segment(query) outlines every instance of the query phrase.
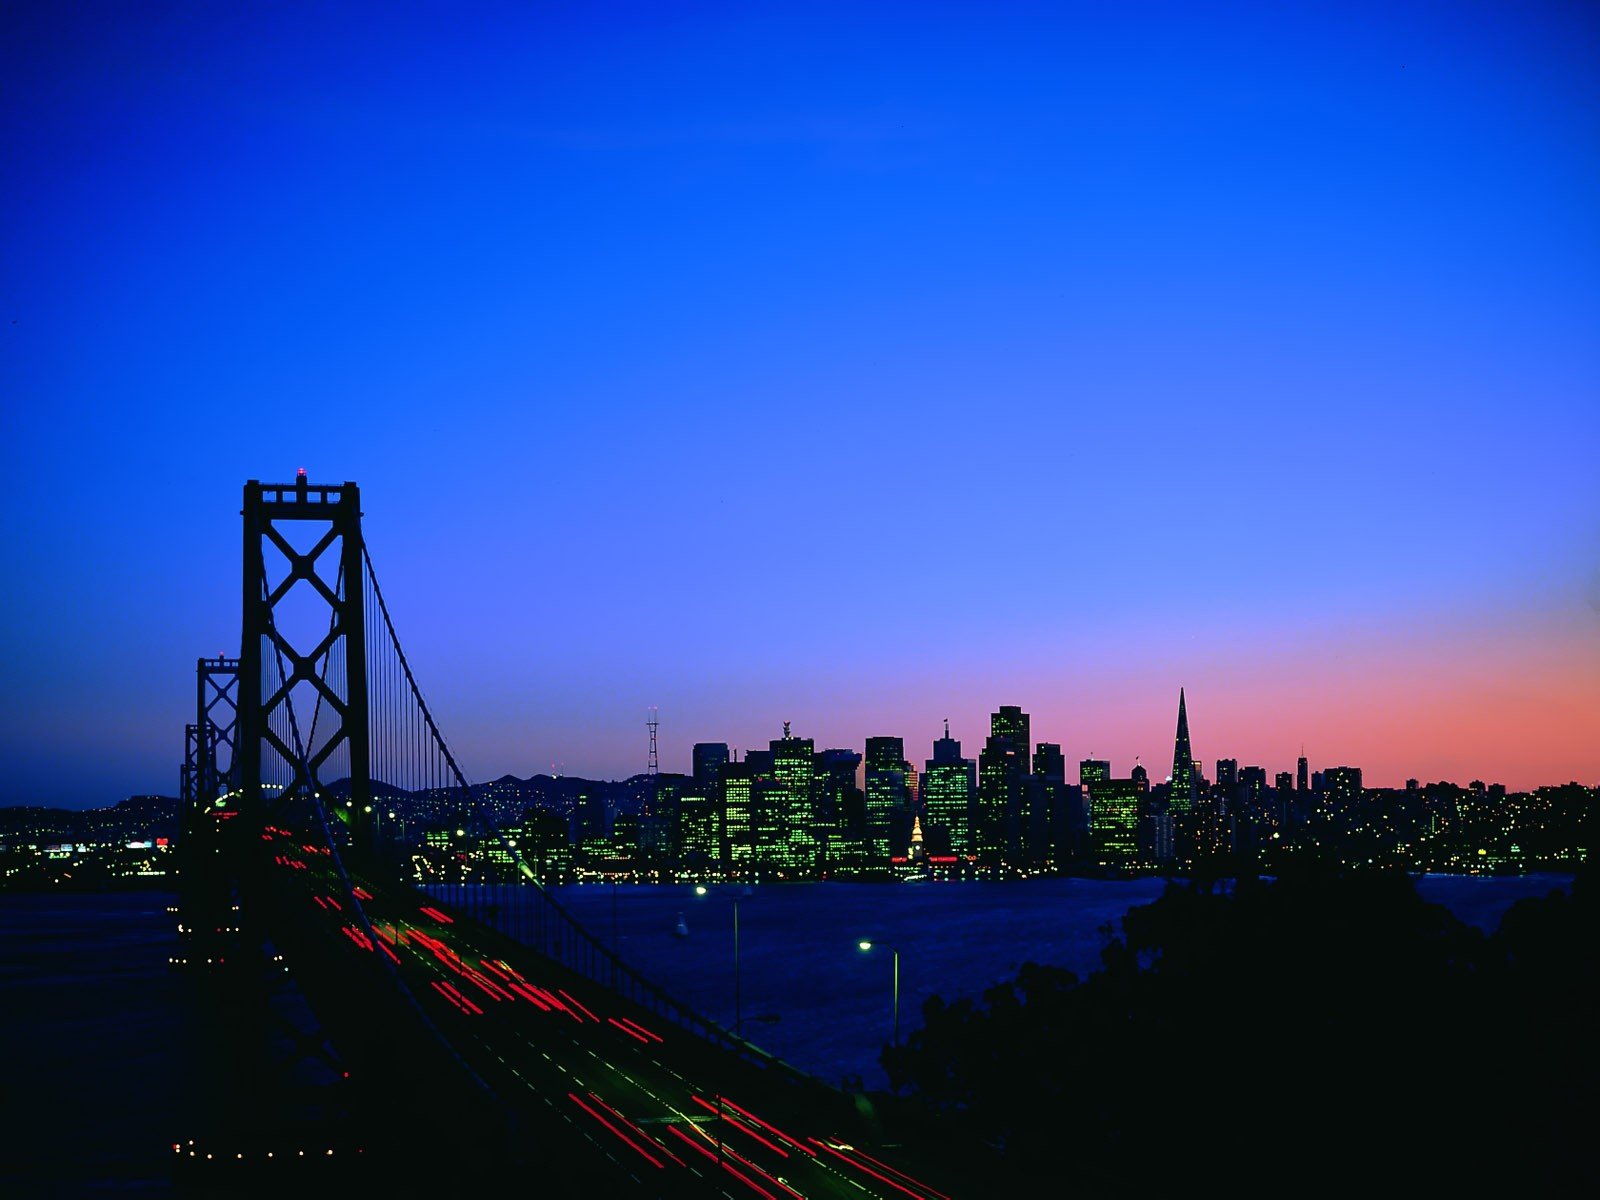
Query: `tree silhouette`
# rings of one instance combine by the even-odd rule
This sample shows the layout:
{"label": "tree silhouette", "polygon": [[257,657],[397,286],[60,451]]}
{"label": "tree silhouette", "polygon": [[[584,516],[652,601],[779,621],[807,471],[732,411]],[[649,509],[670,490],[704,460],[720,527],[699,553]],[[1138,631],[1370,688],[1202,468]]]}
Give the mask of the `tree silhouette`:
{"label": "tree silhouette", "polygon": [[890,1078],[928,1112],[957,1123],[995,1151],[997,1168],[1016,1186],[1071,1177],[1143,1195],[1222,1188],[1243,1194],[1383,1188],[1548,1188],[1594,1182],[1580,1120],[1595,1100],[1595,913],[1588,868],[1567,893],[1518,903],[1491,938],[1421,898],[1403,872],[1343,869],[1313,860],[1277,878],[1171,885],[1157,902],[1129,911],[1096,972],[1081,981],[1065,970],[1029,963],[977,1001],[927,1001],[923,1027],[882,1057]]}

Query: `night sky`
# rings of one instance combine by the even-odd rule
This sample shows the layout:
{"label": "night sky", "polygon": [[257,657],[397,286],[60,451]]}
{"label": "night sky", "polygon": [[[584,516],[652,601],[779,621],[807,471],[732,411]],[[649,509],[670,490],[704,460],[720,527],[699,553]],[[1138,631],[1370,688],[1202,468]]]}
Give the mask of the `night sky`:
{"label": "night sky", "polygon": [[0,442],[7,450],[7,583],[0,595],[0,803],[110,804],[133,792],[175,791],[196,655],[238,652],[241,484],[249,477],[362,483],[368,543],[408,652],[467,773],[629,775],[645,767],[647,706],[660,706],[663,769],[687,770],[694,740],[762,746],[788,721],[823,747],[900,734],[919,763],[945,718],[975,756],[994,706],[1022,704],[1038,738],[1166,777],[1179,685],[1187,689],[1195,753],[1288,770],[1303,743],[1314,766],[1358,764],[1372,784],[1479,777],[1517,787],[1600,777],[1600,24],[1592,5],[837,5],[787,6],[304,6],[8,4],[0,20]]}

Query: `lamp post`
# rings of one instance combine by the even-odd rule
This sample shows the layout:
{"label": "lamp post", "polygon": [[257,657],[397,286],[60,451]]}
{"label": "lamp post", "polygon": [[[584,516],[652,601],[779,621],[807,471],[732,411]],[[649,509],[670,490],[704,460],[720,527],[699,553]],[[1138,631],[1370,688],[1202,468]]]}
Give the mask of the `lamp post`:
{"label": "lamp post", "polygon": [[[734,1002],[735,1012],[734,1031],[736,1036],[742,1039],[742,1014],[741,991],[739,896],[731,896],[732,912],[734,984]],[[704,897],[710,893],[705,884],[697,884],[694,889],[697,896]]]}
{"label": "lamp post", "polygon": [[[899,1014],[899,960],[900,954],[897,947],[885,947],[891,951],[893,958],[893,1032],[892,1045],[898,1048]],[[870,952],[874,947],[874,943],[869,940],[862,940],[858,942],[858,949],[863,952]]]}

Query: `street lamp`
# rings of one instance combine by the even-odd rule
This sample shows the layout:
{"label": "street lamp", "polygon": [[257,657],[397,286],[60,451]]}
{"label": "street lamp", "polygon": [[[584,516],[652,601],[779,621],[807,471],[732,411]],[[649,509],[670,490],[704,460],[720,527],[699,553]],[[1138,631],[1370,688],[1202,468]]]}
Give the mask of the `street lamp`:
{"label": "street lamp", "polygon": [[[885,947],[891,951],[893,958],[893,1036],[892,1045],[898,1048],[899,1014],[899,961],[900,953],[897,947]],[[858,945],[859,950],[863,952],[871,952],[874,948],[874,943],[869,940],[859,940]]]}
{"label": "street lamp", "polygon": [[[739,901],[741,897],[736,895],[731,897],[732,909],[734,985],[734,1002],[735,1012],[734,1031],[736,1036],[742,1038],[742,1013],[741,990]],[[696,897],[705,897],[711,893],[705,884],[697,884],[694,889]]]}

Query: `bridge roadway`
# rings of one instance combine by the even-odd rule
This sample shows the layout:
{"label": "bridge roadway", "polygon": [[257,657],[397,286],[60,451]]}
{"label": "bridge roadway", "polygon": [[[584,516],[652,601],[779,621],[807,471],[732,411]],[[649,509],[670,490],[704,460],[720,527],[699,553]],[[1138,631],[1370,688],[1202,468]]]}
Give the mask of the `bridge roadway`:
{"label": "bridge roadway", "polygon": [[[393,1109],[383,1120],[398,1133],[383,1153],[413,1157],[421,1179],[428,1165],[458,1180],[497,1180],[513,1168],[547,1195],[728,1196],[738,1200],[828,1197],[951,1200],[961,1163],[906,1162],[907,1150],[883,1145],[883,1132],[861,1114],[852,1099],[780,1066],[753,1064],[643,1009],[572,970],[412,891],[351,877],[361,912],[357,914],[327,852],[271,826],[263,834],[278,912],[273,928],[299,931],[283,945],[292,972],[297,960],[319,963],[300,983],[309,992],[337,987],[344,995],[309,995],[319,1014],[331,1007],[348,1015],[329,1024],[336,1046],[356,1045],[351,1067],[382,1079],[373,1101]],[[404,981],[419,1007],[411,1031],[372,1036],[378,1005],[402,1002],[390,973]],[[442,1084],[450,1051],[458,1058],[454,1091]],[[462,1093],[459,1080],[480,1079],[476,1097]],[[452,1124],[475,1127],[463,1138],[445,1133]]]}

